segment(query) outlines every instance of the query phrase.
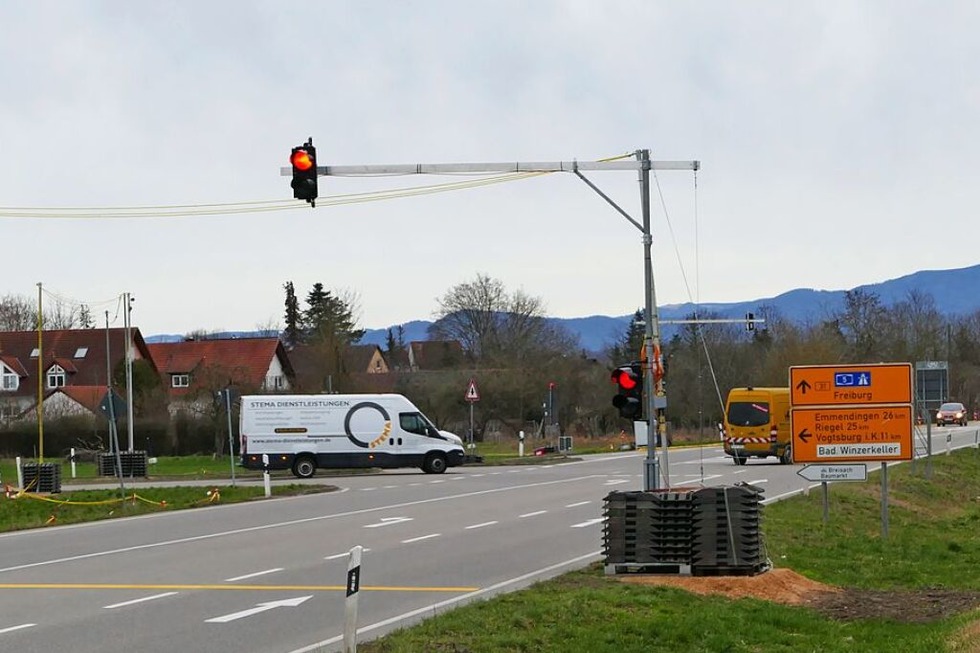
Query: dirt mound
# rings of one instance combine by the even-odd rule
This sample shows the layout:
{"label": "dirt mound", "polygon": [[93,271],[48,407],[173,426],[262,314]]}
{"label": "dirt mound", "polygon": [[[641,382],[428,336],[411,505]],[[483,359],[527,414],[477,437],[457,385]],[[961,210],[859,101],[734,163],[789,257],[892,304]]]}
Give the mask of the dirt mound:
{"label": "dirt mound", "polygon": [[840,592],[840,589],[811,580],[789,569],[772,569],[764,573],[753,576],[717,576],[703,577],[664,575],[624,574],[619,577],[623,582],[641,584],[651,584],[675,586],[697,594],[720,594],[733,598],[753,597],[780,603],[795,605],[805,603],[808,596],[812,596],[816,593],[829,593]]}
{"label": "dirt mound", "polygon": [[751,597],[791,605],[805,605],[831,618],[843,621],[871,618],[882,618],[905,622],[925,622],[980,608],[980,592],[959,590],[933,589],[891,591],[865,590],[831,586],[807,578],[789,569],[779,568],[753,576],[721,576],[701,577],[665,575],[624,574],[617,577],[624,583],[673,586],[698,594],[717,594],[735,598]]}

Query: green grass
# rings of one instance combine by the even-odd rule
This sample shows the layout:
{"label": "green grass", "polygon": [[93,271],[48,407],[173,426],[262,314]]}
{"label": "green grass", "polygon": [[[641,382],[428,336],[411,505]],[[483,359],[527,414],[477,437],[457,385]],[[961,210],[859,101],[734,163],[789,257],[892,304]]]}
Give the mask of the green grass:
{"label": "green grass", "polygon": [[[810,609],[758,600],[701,596],[670,587],[627,584],[605,574],[599,564],[517,592],[469,605],[357,647],[363,653],[560,653],[582,651],[592,653],[695,653],[834,652],[930,653],[980,650],[980,613],[975,611],[940,621],[907,624],[878,618],[838,622]],[[812,579],[837,586],[889,590],[935,588],[980,589],[980,455],[973,449],[934,459],[931,479],[923,478],[924,464],[889,467],[888,538],[882,539],[879,475],[873,474],[868,482],[831,485],[828,523],[823,523],[823,496],[820,490],[766,506],[762,531],[775,566],[790,568]]]}
{"label": "green grass", "polygon": [[[126,488],[125,492],[118,490],[100,490],[66,491],[51,495],[30,493],[0,495],[0,532],[93,521],[159,512],[198,508],[211,505],[244,502],[264,497],[264,487],[227,486],[227,479],[213,486],[160,488]],[[333,490],[333,486],[292,484],[272,487],[272,496],[290,496]]]}

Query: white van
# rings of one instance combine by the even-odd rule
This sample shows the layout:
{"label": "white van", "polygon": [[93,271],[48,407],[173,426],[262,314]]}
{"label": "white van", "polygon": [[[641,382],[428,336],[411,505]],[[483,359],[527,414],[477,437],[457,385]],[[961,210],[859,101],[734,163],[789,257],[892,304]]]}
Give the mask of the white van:
{"label": "white van", "polygon": [[322,394],[318,395],[257,395],[241,397],[240,428],[242,465],[248,469],[265,469],[264,456],[268,456],[268,469],[290,469],[299,478],[311,478],[318,468],[385,468],[418,467],[427,473],[442,473],[449,467],[463,464],[464,452],[461,439],[454,434],[438,430],[407,397],[396,394],[372,394],[350,395]]}

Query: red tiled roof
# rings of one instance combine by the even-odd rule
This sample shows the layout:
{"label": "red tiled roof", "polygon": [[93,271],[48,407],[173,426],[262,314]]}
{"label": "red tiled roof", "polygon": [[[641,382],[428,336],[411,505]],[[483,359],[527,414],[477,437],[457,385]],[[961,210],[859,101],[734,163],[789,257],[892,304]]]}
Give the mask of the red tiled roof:
{"label": "red tiled roof", "polygon": [[94,413],[100,414],[99,405],[108,392],[108,388],[104,386],[65,386],[57,389],[55,392],[61,392],[89,410]]}
{"label": "red tiled roof", "polygon": [[[46,372],[55,361],[69,372],[66,385],[83,386],[105,386],[107,365],[113,370],[125,357],[125,329],[121,328],[87,329],[41,331],[42,369]],[[0,360],[21,377],[20,387],[9,395],[17,397],[32,396],[37,390],[38,359],[30,356],[38,346],[38,331],[19,331],[15,332],[0,332]],[[138,329],[131,328],[135,359],[149,359],[148,349]],[[83,352],[84,356],[76,357],[78,352]]]}
{"label": "red tiled roof", "polygon": [[147,345],[149,351],[162,375],[191,374],[206,369],[221,369],[234,376],[235,382],[258,386],[263,383],[272,362],[278,355],[287,375],[291,374],[288,360],[278,338],[236,338],[232,339],[210,339],[165,343],[152,343]]}

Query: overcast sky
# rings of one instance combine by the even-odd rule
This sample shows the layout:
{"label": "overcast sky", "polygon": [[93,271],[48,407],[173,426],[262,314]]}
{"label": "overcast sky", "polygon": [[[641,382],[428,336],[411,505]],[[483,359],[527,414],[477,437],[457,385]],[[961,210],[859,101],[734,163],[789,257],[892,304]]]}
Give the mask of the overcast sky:
{"label": "overcast sky", "polygon": [[[980,4],[969,1],[662,2],[653,0],[284,2],[280,1],[110,2],[33,0],[0,4],[0,223],[4,273],[0,293],[36,297],[38,282],[52,296],[89,304],[101,323],[121,292],[135,296],[133,322],[145,335],[282,325],[285,282],[292,280],[301,299],[315,282],[358,296],[360,326],[375,329],[434,316],[440,296],[483,273],[543,301],[551,316],[626,315],[643,305],[643,248],[639,232],[575,175],[562,173],[467,190],[344,205],[322,205],[335,196],[460,181],[460,177],[321,178],[318,209],[292,199],[288,178],[279,176],[291,148],[312,135],[321,165],[599,160],[648,148],[654,160],[699,160],[699,173],[657,171],[652,197],[653,265],[657,303],[742,301],[770,297],[798,287],[834,290],[896,278],[919,270],[967,267],[978,263],[980,89],[976,69],[980,54]],[[35,208],[90,208],[98,216],[120,207],[276,202],[294,209],[221,215],[123,218],[13,217]],[[604,171],[585,174],[632,216],[641,220],[637,173]]]}

